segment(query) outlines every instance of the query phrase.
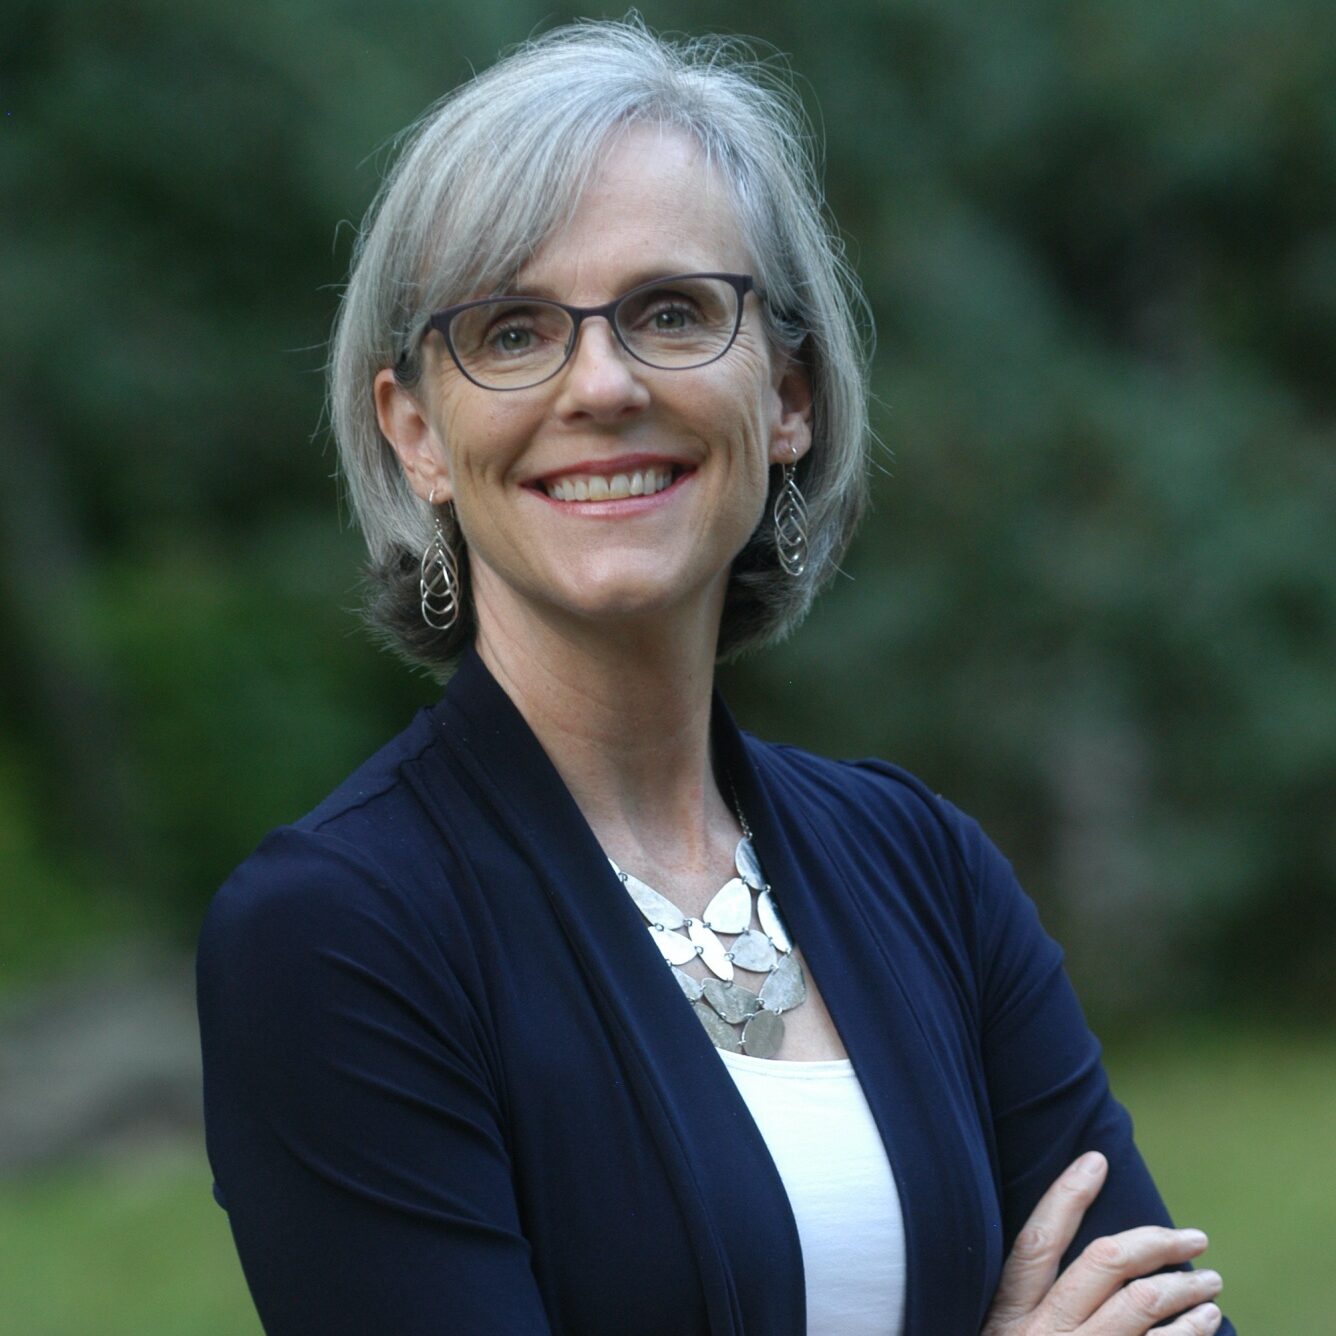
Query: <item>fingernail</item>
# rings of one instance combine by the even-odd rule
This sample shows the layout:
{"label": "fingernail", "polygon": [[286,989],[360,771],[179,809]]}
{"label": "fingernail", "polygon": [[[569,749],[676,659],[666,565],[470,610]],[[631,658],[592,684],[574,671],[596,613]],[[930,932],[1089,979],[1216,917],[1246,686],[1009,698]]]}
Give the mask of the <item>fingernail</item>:
{"label": "fingernail", "polygon": [[1103,1167],[1103,1158],[1098,1152],[1090,1152],[1083,1156],[1077,1163],[1077,1171],[1082,1177],[1091,1178],[1097,1177]]}
{"label": "fingernail", "polygon": [[1222,1279],[1220,1275],[1212,1270],[1200,1270],[1196,1274],[1201,1281],[1209,1286],[1213,1286],[1218,1287],[1222,1285]]}
{"label": "fingernail", "polygon": [[1188,1228],[1179,1231],[1181,1239],[1188,1245],[1200,1248],[1205,1248],[1209,1242],[1208,1237],[1204,1232],[1198,1229]]}

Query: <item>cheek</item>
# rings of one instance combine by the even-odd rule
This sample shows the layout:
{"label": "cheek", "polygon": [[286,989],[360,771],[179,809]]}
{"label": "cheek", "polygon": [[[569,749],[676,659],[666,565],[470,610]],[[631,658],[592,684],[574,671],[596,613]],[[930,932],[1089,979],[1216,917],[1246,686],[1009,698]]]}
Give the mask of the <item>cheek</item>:
{"label": "cheek", "polygon": [[[462,394],[449,397],[443,404],[438,419],[438,441],[449,473],[458,486],[466,487],[470,478],[494,481],[503,477],[531,439],[535,424],[532,413],[521,411],[521,405],[506,401],[506,396],[477,389],[474,395]],[[487,399],[476,398],[487,394]]]}
{"label": "cheek", "polygon": [[733,517],[729,525],[736,524],[748,536],[762,520],[766,509],[771,474],[770,447],[772,424],[766,403],[753,403],[749,414],[741,420],[735,420],[726,445],[730,458],[727,487],[728,493],[724,502],[724,510]]}
{"label": "cheek", "polygon": [[767,387],[759,393],[759,401],[754,403],[751,411],[739,431],[738,452],[748,472],[749,481],[758,481],[763,490],[768,484],[769,472],[773,459],[780,419],[780,407],[777,394]]}
{"label": "cheek", "polygon": [[728,357],[738,356],[737,370],[739,374],[734,382],[735,404],[748,404],[743,427],[747,442],[761,455],[763,470],[769,461],[772,442],[780,426],[783,410],[780,392],[776,385],[771,356],[765,348],[750,344],[730,350]]}

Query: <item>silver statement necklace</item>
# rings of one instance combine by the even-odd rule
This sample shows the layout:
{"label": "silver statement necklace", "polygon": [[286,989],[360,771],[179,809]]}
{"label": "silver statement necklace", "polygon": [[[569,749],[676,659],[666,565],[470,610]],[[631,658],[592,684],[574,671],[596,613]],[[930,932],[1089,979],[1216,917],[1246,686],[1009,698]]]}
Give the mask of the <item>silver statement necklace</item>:
{"label": "silver statement necklace", "polygon": [[[769,884],[764,881],[753,846],[750,829],[739,811],[743,837],[736,846],[734,862],[736,873],[713,897],[699,919],[690,918],[654,888],[609,862],[646,920],[651,937],[715,1046],[761,1058],[773,1057],[782,1044],[785,1027],[782,1015],[806,1000],[805,979]],[[758,992],[744,986],[734,979],[735,967],[767,976]],[[698,957],[714,977],[698,979],[679,968]],[[731,944],[720,940],[731,935]]]}

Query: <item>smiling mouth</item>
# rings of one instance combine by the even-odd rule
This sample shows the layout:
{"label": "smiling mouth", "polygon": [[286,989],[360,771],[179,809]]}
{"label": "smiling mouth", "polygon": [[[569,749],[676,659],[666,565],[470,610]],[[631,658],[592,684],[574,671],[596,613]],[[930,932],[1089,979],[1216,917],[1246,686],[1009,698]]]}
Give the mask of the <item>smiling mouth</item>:
{"label": "smiling mouth", "polygon": [[605,476],[584,474],[553,478],[543,482],[542,487],[549,499],[565,502],[597,502],[652,495],[667,488],[674,480],[677,470],[670,466],[657,466],[642,469],[623,471]]}

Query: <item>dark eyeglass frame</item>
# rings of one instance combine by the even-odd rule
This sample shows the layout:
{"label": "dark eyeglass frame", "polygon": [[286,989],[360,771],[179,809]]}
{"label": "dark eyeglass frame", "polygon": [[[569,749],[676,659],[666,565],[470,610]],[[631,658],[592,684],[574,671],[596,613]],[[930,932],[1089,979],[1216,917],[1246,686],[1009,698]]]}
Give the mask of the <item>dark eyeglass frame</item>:
{"label": "dark eyeglass frame", "polygon": [[[459,303],[433,313],[426,322],[419,343],[433,330],[439,331],[457,369],[472,383],[493,392],[507,392],[534,388],[556,377],[569,362],[577,346],[581,325],[589,318],[600,317],[605,319],[621,347],[635,360],[657,370],[676,371],[695,370],[719,360],[732,348],[740,329],[746,294],[753,290],[763,300],[752,275],[711,272],[666,275],[639,284],[604,304],[587,307],[575,306],[552,299],[511,294],[500,294]],[[539,380],[520,385],[496,386],[479,381],[468,372],[457,352],[449,333],[450,326],[457,314],[478,307],[504,301],[513,301],[559,309],[571,319],[572,328],[562,359],[552,371]],[[617,312],[623,303],[650,289],[691,279],[709,279],[727,282],[737,295],[734,326],[720,351],[704,361],[681,366],[665,366],[649,361],[630,346],[618,323]]]}

